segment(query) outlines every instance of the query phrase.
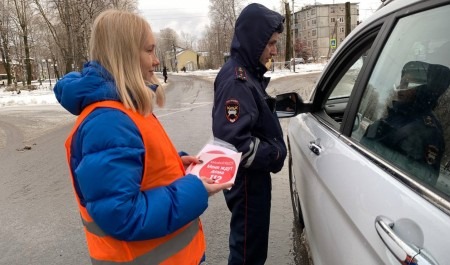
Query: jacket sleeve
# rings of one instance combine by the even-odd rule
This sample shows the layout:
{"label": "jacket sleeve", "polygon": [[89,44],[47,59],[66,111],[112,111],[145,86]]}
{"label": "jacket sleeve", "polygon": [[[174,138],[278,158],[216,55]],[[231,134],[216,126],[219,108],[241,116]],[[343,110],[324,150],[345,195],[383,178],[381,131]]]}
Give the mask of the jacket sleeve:
{"label": "jacket sleeve", "polygon": [[[254,97],[250,87],[249,81],[245,82],[235,79],[221,80],[215,82],[214,105],[212,115],[214,136],[229,143],[233,144],[242,155],[240,166],[246,168],[271,172],[278,172],[284,164],[284,158],[282,155],[284,146],[278,146],[276,142],[255,131],[254,127],[259,119],[260,111]],[[239,111],[238,118],[233,122],[228,119],[226,106],[229,100],[236,100],[239,104]]]}
{"label": "jacket sleeve", "polygon": [[102,109],[93,112],[78,129],[77,135],[72,144],[76,148],[80,148],[82,156],[78,163],[73,160],[72,164],[76,164],[74,177],[79,195],[83,200],[87,211],[104,232],[118,239],[129,241],[151,239],[167,235],[175,231],[201,215],[207,207],[208,194],[201,181],[195,175],[187,175],[175,181],[170,185],[143,191],[140,190],[143,168],[144,148],[141,136],[137,128],[128,116],[119,111],[110,109]]}

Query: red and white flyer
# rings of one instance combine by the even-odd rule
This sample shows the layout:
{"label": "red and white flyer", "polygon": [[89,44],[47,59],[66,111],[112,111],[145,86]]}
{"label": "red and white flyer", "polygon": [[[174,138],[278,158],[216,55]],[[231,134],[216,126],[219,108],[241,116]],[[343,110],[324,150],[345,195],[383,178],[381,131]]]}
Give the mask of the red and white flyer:
{"label": "red and white flyer", "polygon": [[212,179],[215,183],[219,184],[226,183],[234,183],[241,156],[242,153],[233,151],[233,150],[220,146],[211,144],[206,144],[203,148],[199,153],[198,158],[204,162],[201,164],[192,164],[186,169],[186,173],[190,173],[196,175],[200,177],[206,177]]}

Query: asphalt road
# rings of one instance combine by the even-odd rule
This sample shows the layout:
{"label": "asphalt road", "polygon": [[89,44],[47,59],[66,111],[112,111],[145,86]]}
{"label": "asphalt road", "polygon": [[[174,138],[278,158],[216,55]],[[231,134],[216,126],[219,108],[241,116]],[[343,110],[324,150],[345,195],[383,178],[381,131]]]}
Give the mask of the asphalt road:
{"label": "asphalt road", "polygon": [[[89,264],[89,260],[80,218],[74,198],[65,160],[64,142],[75,118],[58,105],[43,105],[0,108],[0,265],[62,264],[71,265]],[[183,150],[195,155],[211,137],[212,78],[169,75],[169,82],[166,87],[167,103],[166,107],[155,111],[178,150]],[[272,213],[268,259],[266,264],[298,265],[309,264],[304,239],[294,225],[289,190],[287,164],[279,174],[273,175]],[[209,207],[202,217],[207,240],[207,265],[225,265],[228,254],[227,246],[230,216],[221,192],[210,198]],[[318,74],[285,77],[272,81],[267,91],[272,95],[289,91],[296,91],[304,97],[308,95]],[[280,121],[285,129],[289,120],[284,119]]]}

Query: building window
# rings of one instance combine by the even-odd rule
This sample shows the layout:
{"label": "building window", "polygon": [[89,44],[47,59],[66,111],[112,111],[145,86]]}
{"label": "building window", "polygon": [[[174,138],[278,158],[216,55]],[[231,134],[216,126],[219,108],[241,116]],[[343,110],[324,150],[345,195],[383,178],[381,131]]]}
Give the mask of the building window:
{"label": "building window", "polygon": [[311,15],[315,15],[316,14],[316,10],[314,9],[311,10]]}
{"label": "building window", "polygon": [[336,21],[336,18],[332,17],[331,19],[330,17],[330,22],[333,23],[337,22]]}
{"label": "building window", "polygon": [[312,21],[312,25],[316,25],[316,19],[313,19]]}
{"label": "building window", "polygon": [[339,17],[339,22],[342,23],[344,22],[344,18],[343,17]]}
{"label": "building window", "polygon": [[335,7],[330,7],[330,13],[335,13]]}
{"label": "building window", "polygon": [[313,48],[317,48],[317,40],[313,40]]}
{"label": "building window", "polygon": [[344,33],[345,32],[344,27],[339,27],[339,31],[340,33]]}
{"label": "building window", "polygon": [[316,30],[312,30],[312,36],[316,36]]}

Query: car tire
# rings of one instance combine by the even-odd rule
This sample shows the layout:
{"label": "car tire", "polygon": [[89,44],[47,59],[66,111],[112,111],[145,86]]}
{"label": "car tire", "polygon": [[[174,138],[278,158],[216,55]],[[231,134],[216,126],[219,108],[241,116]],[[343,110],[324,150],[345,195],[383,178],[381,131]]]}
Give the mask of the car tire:
{"label": "car tire", "polygon": [[[295,224],[297,225],[299,229],[303,229],[305,227],[301,209],[300,201],[296,185],[296,180],[295,176],[293,172],[293,165],[291,153],[289,152],[288,160],[289,174],[289,183],[290,189],[291,199],[293,210]],[[289,145],[289,140],[288,143]]]}

